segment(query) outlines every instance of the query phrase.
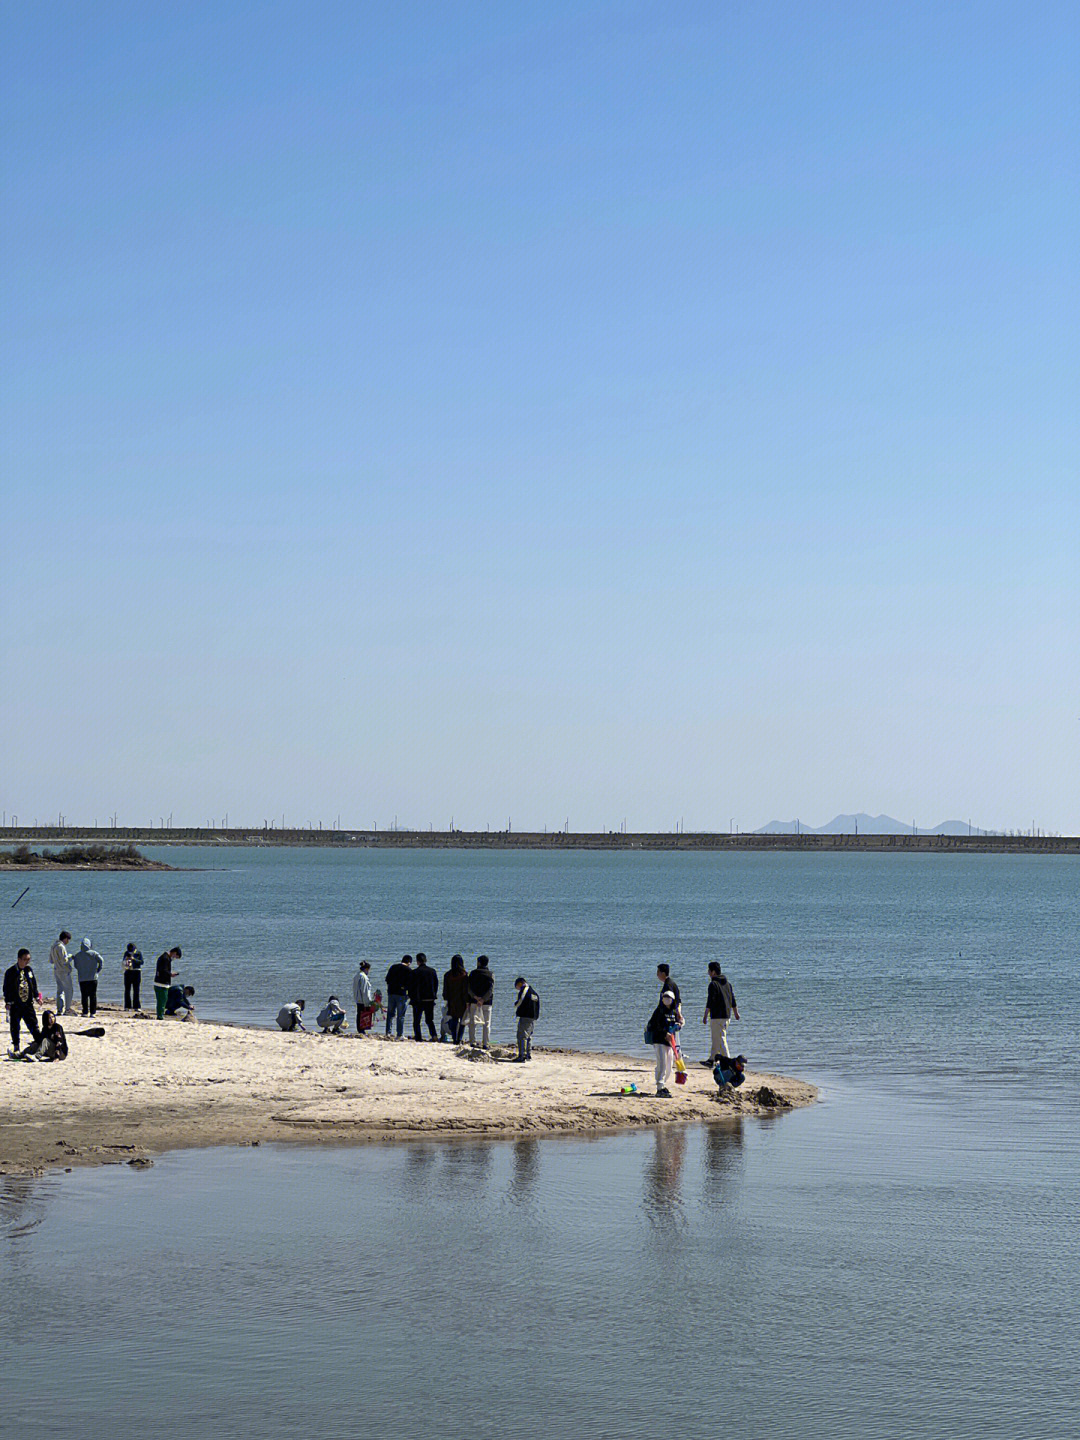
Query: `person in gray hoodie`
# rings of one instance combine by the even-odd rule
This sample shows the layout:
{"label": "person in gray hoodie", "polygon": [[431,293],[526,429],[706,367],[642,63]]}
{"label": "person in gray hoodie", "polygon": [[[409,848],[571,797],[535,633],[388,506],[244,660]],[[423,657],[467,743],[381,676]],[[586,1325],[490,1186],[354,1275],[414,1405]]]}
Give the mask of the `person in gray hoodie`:
{"label": "person in gray hoodie", "polygon": [[56,1014],[58,1018],[73,1009],[73,975],[71,958],[66,947],[73,937],[64,929],[51,948],[49,958],[53,967],[56,984]]}
{"label": "person in gray hoodie", "polygon": [[92,949],[90,939],[87,937],[82,940],[80,950],[73,956],[73,962],[79,983],[83,1016],[96,1014],[97,998],[97,977],[103,966],[102,956]]}

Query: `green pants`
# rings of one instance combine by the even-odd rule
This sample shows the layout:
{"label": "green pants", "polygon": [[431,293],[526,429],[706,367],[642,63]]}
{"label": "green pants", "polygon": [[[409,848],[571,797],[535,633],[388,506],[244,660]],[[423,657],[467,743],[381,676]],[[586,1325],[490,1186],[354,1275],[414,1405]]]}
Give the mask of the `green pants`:
{"label": "green pants", "polygon": [[156,1004],[156,1018],[160,1020],[165,1017],[165,1012],[168,995],[169,986],[155,983],[154,989]]}

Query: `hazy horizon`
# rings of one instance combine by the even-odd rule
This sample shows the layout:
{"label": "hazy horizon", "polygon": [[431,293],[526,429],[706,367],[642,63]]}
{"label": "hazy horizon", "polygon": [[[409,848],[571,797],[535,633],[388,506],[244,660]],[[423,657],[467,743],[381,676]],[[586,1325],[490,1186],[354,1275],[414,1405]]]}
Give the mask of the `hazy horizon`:
{"label": "hazy horizon", "polygon": [[0,638],[0,803],[10,816],[157,817],[167,794],[177,825],[238,817],[503,828],[753,830],[780,816],[832,815],[836,795],[874,796],[876,811],[929,823],[971,815],[983,827],[1080,831],[1080,534],[1076,135],[1080,36],[1072,6],[825,5],[719,6],[702,0],[353,5],[58,4],[8,7],[1,61],[5,275],[0,443],[7,488]]}

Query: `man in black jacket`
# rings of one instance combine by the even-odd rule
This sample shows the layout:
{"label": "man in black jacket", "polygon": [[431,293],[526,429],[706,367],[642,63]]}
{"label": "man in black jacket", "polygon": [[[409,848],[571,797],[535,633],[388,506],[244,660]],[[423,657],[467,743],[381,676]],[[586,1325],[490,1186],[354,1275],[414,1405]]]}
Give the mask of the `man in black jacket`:
{"label": "man in black jacket", "polygon": [[725,1036],[730,1018],[740,1019],[734,994],[730,983],[717,962],[712,962],[708,965],[709,983],[703,1023],[710,1025],[710,1056],[700,1063],[710,1068],[719,1057],[731,1058]]}
{"label": "man in black jacket", "polygon": [[396,1020],[396,1034],[398,1039],[402,1039],[406,1010],[411,992],[412,976],[412,955],[404,955],[401,960],[390,967],[385,977],[387,988],[386,1023],[386,1036],[390,1037],[392,1021]]}
{"label": "man in black jacket", "polygon": [[25,948],[19,948],[16,963],[6,970],[3,981],[3,996],[8,1012],[11,1037],[14,1050],[18,1053],[21,1024],[25,1022],[35,1042],[40,1039],[41,1033],[34,1005],[35,999],[40,1000],[37,980],[31,965],[30,951]]}
{"label": "man in black jacket", "polygon": [[410,998],[413,1010],[413,1039],[418,1042],[422,1041],[421,1021],[426,1021],[431,1041],[438,1038],[434,1022],[434,1005],[438,995],[439,985],[438,975],[434,967],[429,966],[425,952],[416,952],[416,968],[411,977]]}
{"label": "man in black jacket", "polygon": [[469,1029],[469,1045],[476,1046],[475,1028],[478,1021],[481,1025],[482,1045],[485,1050],[489,1048],[491,1015],[493,998],[493,977],[490,971],[488,956],[482,955],[477,958],[476,968],[469,974],[468,981],[469,1008],[467,1014]]}
{"label": "man in black jacket", "polygon": [[514,1007],[517,1017],[517,1036],[518,1053],[516,1063],[524,1063],[532,1059],[531,1042],[535,1022],[539,1014],[539,998],[536,991],[529,985],[523,977],[519,976],[515,981],[516,994]]}

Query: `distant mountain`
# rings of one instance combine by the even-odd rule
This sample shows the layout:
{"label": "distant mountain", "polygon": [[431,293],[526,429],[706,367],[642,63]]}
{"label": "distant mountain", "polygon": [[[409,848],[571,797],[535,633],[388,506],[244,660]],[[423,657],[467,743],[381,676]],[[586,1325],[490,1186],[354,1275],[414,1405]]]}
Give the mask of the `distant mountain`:
{"label": "distant mountain", "polygon": [[793,834],[798,833],[828,835],[895,835],[916,833],[922,835],[965,835],[969,833],[981,835],[992,833],[975,827],[969,827],[967,822],[955,821],[944,822],[933,829],[921,827],[914,831],[912,826],[885,815],[871,816],[865,813],[839,815],[822,827],[814,828],[800,821],[772,821],[755,833],[764,834]]}

